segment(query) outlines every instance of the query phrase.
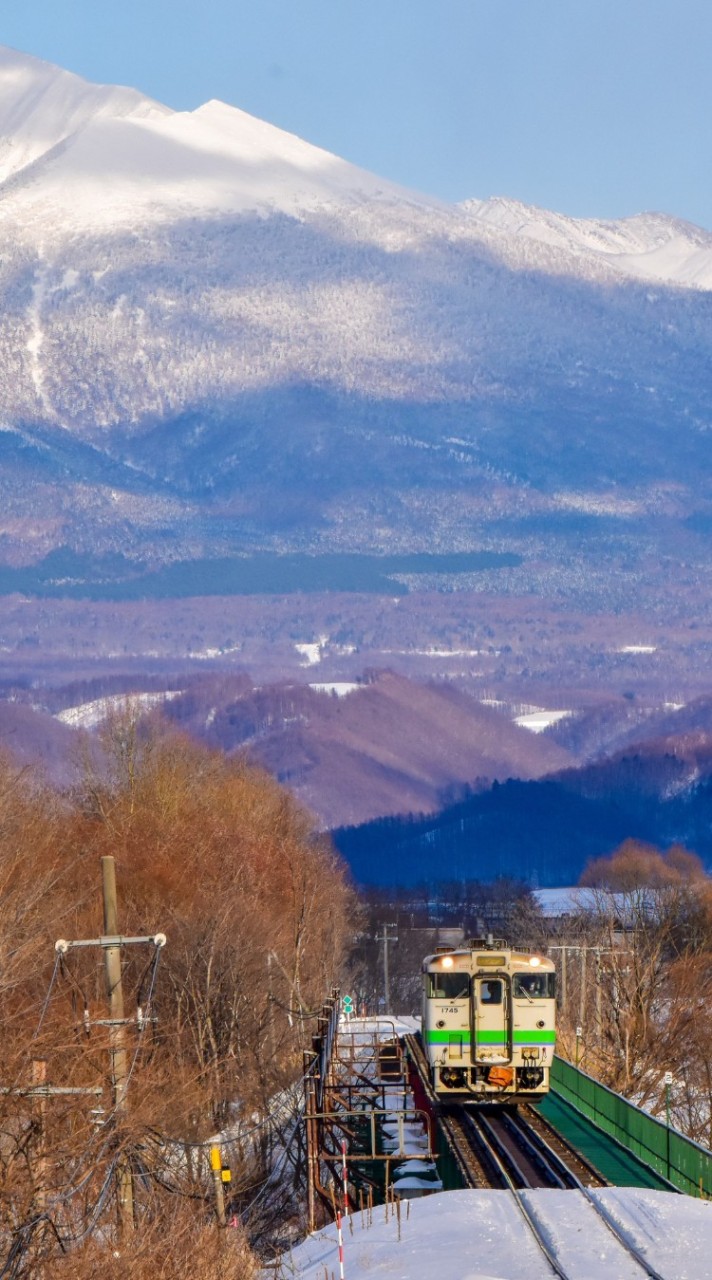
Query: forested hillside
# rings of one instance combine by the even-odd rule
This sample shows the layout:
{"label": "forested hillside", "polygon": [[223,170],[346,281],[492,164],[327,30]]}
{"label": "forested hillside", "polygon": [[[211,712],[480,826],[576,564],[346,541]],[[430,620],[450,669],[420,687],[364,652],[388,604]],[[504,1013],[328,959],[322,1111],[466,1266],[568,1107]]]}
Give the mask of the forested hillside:
{"label": "forested hillside", "polygon": [[288,786],[326,828],[406,810],[425,812],[439,809],[445,798],[478,780],[484,788],[494,779],[539,777],[569,763],[568,753],[551,741],[528,732],[497,711],[445,682],[425,684],[411,681],[391,671],[379,671],[350,684],[291,684],[255,687],[243,679],[197,680],[185,694],[166,701],[162,714],[200,740],[229,753],[246,752]]}
{"label": "forested hillside", "polygon": [[712,773],[707,746],[704,773],[671,751],[645,752],[603,760],[600,764],[537,781],[507,780],[440,811],[437,815],[389,818],[333,832],[335,841],[359,883],[384,885],[413,884],[438,878],[495,880],[498,876],[515,876],[539,887],[576,884],[588,859],[607,855],[629,837],[665,846],[681,843],[694,850],[712,868]]}

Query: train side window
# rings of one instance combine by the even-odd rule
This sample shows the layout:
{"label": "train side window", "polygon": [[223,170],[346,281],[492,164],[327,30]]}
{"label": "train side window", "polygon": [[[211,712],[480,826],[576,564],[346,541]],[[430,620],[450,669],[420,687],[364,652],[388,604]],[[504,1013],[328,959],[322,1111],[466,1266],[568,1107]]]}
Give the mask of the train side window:
{"label": "train side window", "polygon": [[502,1004],[502,982],[498,980],[489,979],[480,981],[479,992],[479,999],[481,1004]]}
{"label": "train side window", "polygon": [[528,972],[513,975],[513,993],[515,997],[531,999],[554,998],[556,993],[556,974],[549,972],[541,972],[535,973]]}
{"label": "train side window", "polygon": [[470,982],[469,975],[465,973],[454,973],[428,972],[427,994],[431,998],[453,1000],[469,998]]}

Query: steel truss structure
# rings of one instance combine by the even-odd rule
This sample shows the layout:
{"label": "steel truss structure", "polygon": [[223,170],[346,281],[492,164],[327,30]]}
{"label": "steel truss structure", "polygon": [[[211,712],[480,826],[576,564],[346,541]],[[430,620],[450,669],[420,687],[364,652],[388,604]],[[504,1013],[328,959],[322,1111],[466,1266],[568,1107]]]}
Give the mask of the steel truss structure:
{"label": "steel truss structure", "polygon": [[[422,1159],[435,1159],[430,1115],[424,1110],[407,1106],[408,1093],[403,1048],[393,1021],[380,1018],[374,1027],[359,1027],[341,1022],[339,992],[334,988],[318,1019],[318,1030],[304,1056],[305,1125],[307,1166],[307,1207],[309,1231],[315,1230],[323,1221],[334,1218],[338,1207],[348,1211],[358,1207],[357,1192],[380,1187],[382,1179],[374,1174],[381,1164],[388,1189],[391,1161],[408,1158],[408,1127],[417,1124],[427,1134],[427,1147]],[[352,1176],[345,1172],[350,1165]]]}

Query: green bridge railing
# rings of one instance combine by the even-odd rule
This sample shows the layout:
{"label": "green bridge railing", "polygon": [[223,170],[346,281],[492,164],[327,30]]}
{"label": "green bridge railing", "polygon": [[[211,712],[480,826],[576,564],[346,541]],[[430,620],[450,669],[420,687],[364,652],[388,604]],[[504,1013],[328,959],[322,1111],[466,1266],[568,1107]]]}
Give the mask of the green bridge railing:
{"label": "green bridge railing", "polygon": [[614,1092],[562,1058],[555,1056],[551,1068],[551,1086],[563,1097],[646,1164],[687,1194],[712,1198],[712,1152],[691,1140]]}

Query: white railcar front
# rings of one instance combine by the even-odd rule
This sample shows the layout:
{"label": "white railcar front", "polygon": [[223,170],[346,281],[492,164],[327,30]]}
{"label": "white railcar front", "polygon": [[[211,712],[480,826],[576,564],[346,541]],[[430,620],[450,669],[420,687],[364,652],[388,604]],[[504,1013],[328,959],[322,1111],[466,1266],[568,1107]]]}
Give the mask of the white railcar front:
{"label": "white railcar front", "polygon": [[553,963],[543,955],[511,949],[502,939],[473,939],[465,948],[439,951],[424,959],[422,1037],[435,1091],[439,1096],[459,1101],[533,1101],[548,1092],[550,1067],[556,1039],[555,1000],[555,971]]}

